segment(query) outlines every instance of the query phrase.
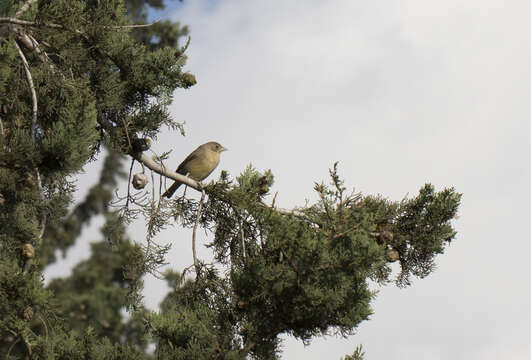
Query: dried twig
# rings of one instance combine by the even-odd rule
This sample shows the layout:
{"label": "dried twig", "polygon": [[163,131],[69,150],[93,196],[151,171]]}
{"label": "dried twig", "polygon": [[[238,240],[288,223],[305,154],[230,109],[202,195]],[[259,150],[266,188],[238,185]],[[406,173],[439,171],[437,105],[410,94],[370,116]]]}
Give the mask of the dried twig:
{"label": "dried twig", "polygon": [[198,224],[200,220],[201,213],[205,192],[203,189],[199,204],[196,218],[193,229],[192,236],[192,249],[194,265],[196,272],[196,276],[199,276],[199,271],[200,271],[196,253],[196,232]]}

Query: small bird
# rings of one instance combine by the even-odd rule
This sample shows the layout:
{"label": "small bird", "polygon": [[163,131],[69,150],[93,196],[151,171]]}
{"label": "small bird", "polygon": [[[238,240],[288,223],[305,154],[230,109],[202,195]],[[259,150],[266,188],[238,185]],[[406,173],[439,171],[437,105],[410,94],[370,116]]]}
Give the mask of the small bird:
{"label": "small bird", "polygon": [[[179,165],[176,171],[178,173],[189,177],[197,181],[201,181],[208,177],[217,166],[220,159],[220,152],[228,150],[216,142],[207,142],[196,149]],[[163,195],[164,197],[171,198],[174,193],[182,184],[181,182],[175,181],[167,190]]]}

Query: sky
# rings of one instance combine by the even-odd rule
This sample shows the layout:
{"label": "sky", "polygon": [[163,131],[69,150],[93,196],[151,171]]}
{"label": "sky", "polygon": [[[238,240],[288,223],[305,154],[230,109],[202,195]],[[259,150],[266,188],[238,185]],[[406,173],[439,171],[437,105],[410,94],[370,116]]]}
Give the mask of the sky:
{"label": "sky", "polygon": [[[199,84],[190,89],[176,91],[170,111],[176,121],[186,121],[186,137],[165,129],[153,147],[158,152],[173,150],[169,163],[177,164],[198,145],[213,139],[228,148],[211,178],[216,179],[222,169],[236,176],[251,162],[258,170],[273,170],[279,206],[289,208],[314,200],[313,183],[327,180],[328,170],[336,160],[346,186],[366,194],[380,194],[396,201],[415,194],[428,181],[438,188],[451,187],[464,194],[458,217],[454,224],[459,233],[444,255],[437,257],[438,269],[428,278],[414,281],[412,287],[401,289],[391,286],[379,288],[371,319],[359,325],[357,334],[346,339],[331,337],[313,340],[307,347],[293,338],[285,337],[282,359],[337,359],[353,352],[358,343],[363,345],[367,359],[454,360],[531,359],[530,329],[531,325],[529,266],[531,243],[526,226],[531,178],[528,162],[530,150],[529,99],[531,92],[531,24],[528,20],[531,6],[529,1],[433,1],[429,0],[373,1],[344,0],[318,1],[195,0],[171,7],[162,15],[190,26],[191,38],[186,69],[195,74]],[[173,244],[168,260],[172,268],[181,269],[191,263],[191,233],[174,226],[161,234],[158,241]],[[48,270],[48,278],[67,274],[71,266],[88,255],[88,241],[98,239],[97,230],[100,225],[96,220],[83,236],[89,240],[68,252],[68,256]],[[148,277],[145,292],[145,303],[154,309],[168,290],[162,281]],[[80,177],[79,188],[94,181],[101,163],[87,165],[86,174]],[[144,232],[144,223],[133,224],[131,234]],[[209,259],[209,249],[200,248],[199,257]]]}

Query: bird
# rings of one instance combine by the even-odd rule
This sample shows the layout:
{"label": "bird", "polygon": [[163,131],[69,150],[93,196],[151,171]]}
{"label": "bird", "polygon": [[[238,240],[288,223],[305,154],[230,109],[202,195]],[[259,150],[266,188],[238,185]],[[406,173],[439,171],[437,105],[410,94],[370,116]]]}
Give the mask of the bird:
{"label": "bird", "polygon": [[[220,153],[227,150],[217,142],[212,141],[201,145],[186,157],[178,167],[176,171],[178,173],[189,177],[197,181],[202,181],[212,173],[219,163],[220,159]],[[170,198],[174,193],[182,184],[180,181],[175,181],[166,191],[162,196]]]}

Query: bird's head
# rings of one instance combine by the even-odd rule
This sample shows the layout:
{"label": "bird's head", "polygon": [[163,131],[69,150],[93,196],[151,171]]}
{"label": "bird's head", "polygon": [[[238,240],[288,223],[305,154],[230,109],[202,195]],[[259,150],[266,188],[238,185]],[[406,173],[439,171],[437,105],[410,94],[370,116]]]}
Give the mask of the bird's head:
{"label": "bird's head", "polygon": [[223,147],[223,146],[216,142],[210,142],[206,144],[210,150],[215,152],[220,153],[227,150],[229,149]]}

